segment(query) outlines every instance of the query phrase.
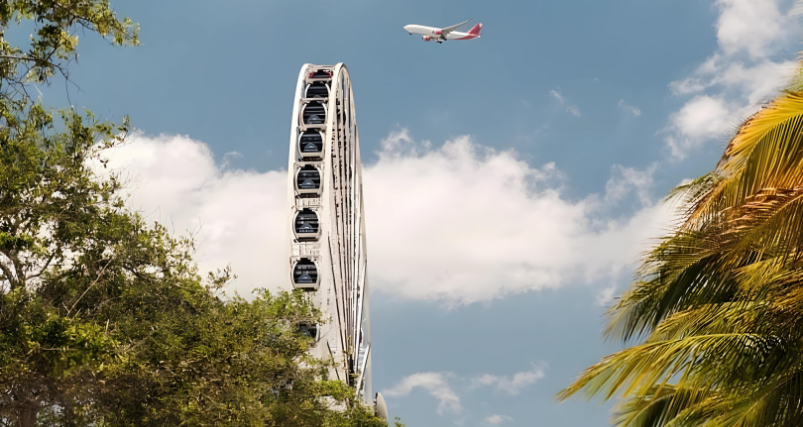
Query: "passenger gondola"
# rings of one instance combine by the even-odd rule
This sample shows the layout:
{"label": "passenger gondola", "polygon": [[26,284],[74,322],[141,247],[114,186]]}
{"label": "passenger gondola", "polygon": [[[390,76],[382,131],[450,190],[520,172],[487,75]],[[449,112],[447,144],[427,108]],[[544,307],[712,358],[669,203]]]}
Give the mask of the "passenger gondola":
{"label": "passenger gondola", "polygon": [[304,104],[301,114],[302,118],[302,124],[308,127],[325,127],[326,121],[326,105],[320,101],[312,101]]}
{"label": "passenger gondola", "polygon": [[329,89],[328,85],[324,82],[317,81],[307,85],[305,89],[304,98],[328,98],[329,94]]}
{"label": "passenger gondola", "polygon": [[308,164],[298,169],[296,181],[296,190],[301,194],[320,193],[321,182],[321,178],[319,169],[313,165]]}
{"label": "passenger gondola", "polygon": [[295,235],[298,240],[316,240],[319,238],[321,230],[320,230],[318,214],[310,209],[306,208],[296,212],[294,219],[294,231]]}
{"label": "passenger gondola", "polygon": [[323,153],[323,133],[316,130],[304,131],[299,137],[298,144],[299,152],[302,158],[321,158]]}
{"label": "passenger gondola", "polygon": [[318,282],[318,272],[316,263],[307,258],[303,258],[296,262],[293,268],[293,282],[296,287],[303,288],[317,288]]}

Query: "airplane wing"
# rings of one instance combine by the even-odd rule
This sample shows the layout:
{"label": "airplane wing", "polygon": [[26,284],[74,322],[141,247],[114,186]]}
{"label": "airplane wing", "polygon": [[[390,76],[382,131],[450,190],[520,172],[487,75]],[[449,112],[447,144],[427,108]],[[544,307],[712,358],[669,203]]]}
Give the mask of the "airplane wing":
{"label": "airplane wing", "polygon": [[471,21],[472,20],[468,20],[459,24],[443,28],[441,33],[444,38],[450,33],[454,31],[461,26]]}

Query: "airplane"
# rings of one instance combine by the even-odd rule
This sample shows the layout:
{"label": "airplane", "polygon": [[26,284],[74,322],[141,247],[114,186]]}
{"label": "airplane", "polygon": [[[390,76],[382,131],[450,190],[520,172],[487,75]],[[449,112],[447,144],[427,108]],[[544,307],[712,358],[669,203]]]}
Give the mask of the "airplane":
{"label": "airplane", "polygon": [[454,31],[459,27],[471,21],[470,20],[459,24],[444,28],[438,28],[411,24],[403,27],[410,35],[414,34],[421,34],[424,41],[428,42],[432,40],[441,43],[446,40],[469,40],[481,37],[481,31],[483,24],[479,23],[469,30],[467,33]]}

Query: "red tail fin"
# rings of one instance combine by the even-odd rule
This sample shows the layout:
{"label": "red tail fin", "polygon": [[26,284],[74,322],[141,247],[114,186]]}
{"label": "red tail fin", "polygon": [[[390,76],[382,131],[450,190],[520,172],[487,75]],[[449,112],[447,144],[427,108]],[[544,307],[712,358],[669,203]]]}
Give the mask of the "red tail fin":
{"label": "red tail fin", "polygon": [[471,28],[468,32],[468,34],[473,35],[479,35],[483,25],[482,23],[478,23],[478,24]]}

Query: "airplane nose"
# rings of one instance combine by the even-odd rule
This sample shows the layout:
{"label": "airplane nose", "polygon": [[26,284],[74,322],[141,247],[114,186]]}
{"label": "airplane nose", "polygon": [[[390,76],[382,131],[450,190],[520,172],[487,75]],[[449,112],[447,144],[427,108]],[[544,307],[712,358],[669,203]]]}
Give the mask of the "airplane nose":
{"label": "airplane nose", "polygon": [[411,27],[411,25],[407,25],[403,27],[403,29],[409,32],[409,30],[410,32],[409,27]]}

